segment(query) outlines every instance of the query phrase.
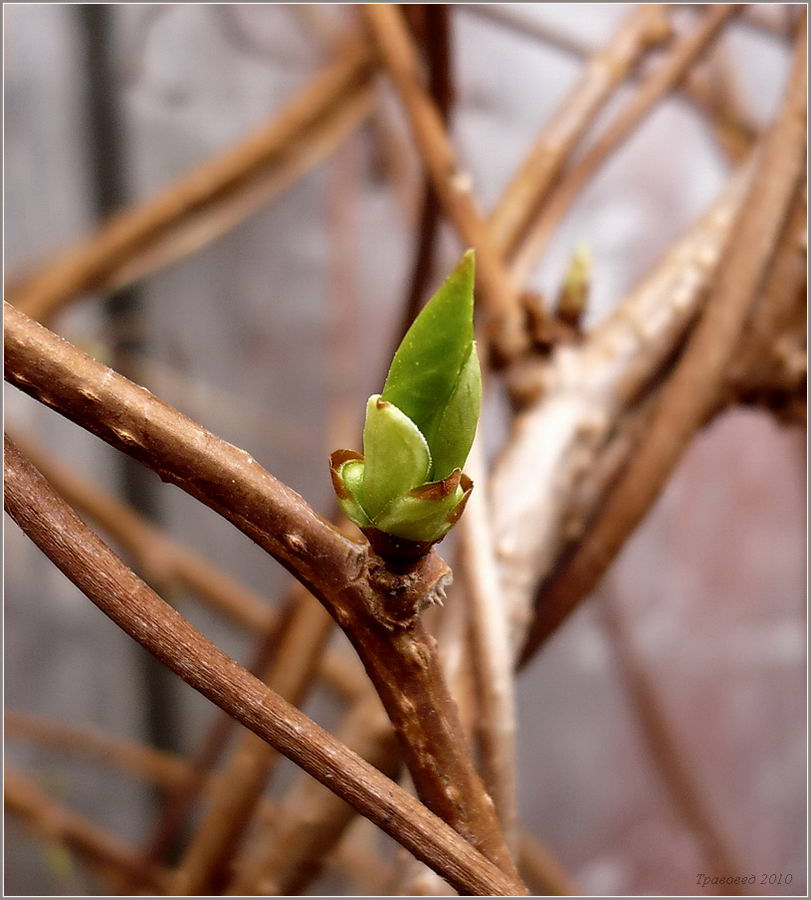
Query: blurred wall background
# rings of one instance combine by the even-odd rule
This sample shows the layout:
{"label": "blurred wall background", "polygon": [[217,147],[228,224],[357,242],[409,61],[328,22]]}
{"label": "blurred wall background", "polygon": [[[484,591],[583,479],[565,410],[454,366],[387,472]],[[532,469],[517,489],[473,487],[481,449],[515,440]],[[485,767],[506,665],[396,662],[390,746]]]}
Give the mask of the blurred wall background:
{"label": "blurred wall background", "polygon": [[[652,674],[690,766],[746,873],[792,873],[788,894],[805,893],[805,810],[804,439],[760,412],[734,411],[719,419],[696,440],[669,487],[602,587],[527,670],[519,683],[521,803],[525,824],[551,846],[585,893],[698,893],[696,873],[707,871],[700,847],[675,811],[647,752],[604,618],[606,602],[624,618],[639,662]],[[149,389],[255,457],[324,512],[332,499],[325,458],[332,447],[357,444],[351,433],[336,441],[329,411],[337,397],[358,412],[378,382],[399,318],[413,247],[419,169],[396,103],[380,82],[389,125],[400,145],[395,172],[374,127],[365,126],[323,165],[227,236],[136,287],[136,321],[89,296],[58,317],[56,329],[98,355],[110,354],[112,329]],[[127,5],[108,7],[106,33],[75,5],[5,5],[6,273],[13,276],[94,231],[105,203],[99,184],[113,156],[116,197],[125,204],[145,197],[267,120],[328,58],[327,42],[355,15],[350,7]],[[6,519],[5,702],[8,707],[192,752],[214,708],[174,678],[155,673],[141,650],[111,624]],[[536,288],[554,291],[576,241],[587,240],[595,258],[590,321],[599,321],[713,199],[729,169],[697,111],[676,96],[662,104],[590,185],[564,222],[534,279]],[[455,78],[454,135],[482,203],[489,208],[580,71],[576,56],[461,6],[452,9]],[[14,740],[5,751],[68,802],[132,842],[143,840],[154,812],[152,795],[140,784]],[[216,515],[147,472],[134,486],[167,529],[271,598],[281,596],[287,580],[277,565]],[[16,391],[6,389],[6,421],[38,438],[76,468],[118,492],[124,476],[116,453]],[[788,47],[769,35],[738,23],[718,42],[754,120],[765,124],[778,102],[788,59]],[[6,833],[6,893],[60,893],[68,876],[77,892],[92,888],[77,869],[64,876],[45,850],[10,819]],[[513,14],[555,29],[587,49],[605,44],[630,7],[618,5],[523,4]],[[182,612],[239,660],[251,656],[245,635],[181,596]],[[97,103],[109,102],[114,122],[108,147],[92,141]],[[99,39],[108,42],[112,67],[105,85],[87,76]],[[445,232],[435,282],[459,253],[455,238]],[[329,727],[336,714],[317,697],[306,709]],[[286,765],[278,785],[289,783],[293,768]],[[501,438],[493,415],[492,447]],[[312,890],[342,887],[328,880]]]}

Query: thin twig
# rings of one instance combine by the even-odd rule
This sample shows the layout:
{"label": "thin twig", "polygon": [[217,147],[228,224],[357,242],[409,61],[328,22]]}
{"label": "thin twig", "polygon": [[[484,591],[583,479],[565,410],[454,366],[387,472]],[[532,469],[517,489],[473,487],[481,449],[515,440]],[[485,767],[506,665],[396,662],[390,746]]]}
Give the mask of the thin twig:
{"label": "thin twig", "polygon": [[523,654],[524,661],[543,644],[581,599],[589,594],[627,538],[655,500],[694,432],[704,423],[723,387],[726,368],[734,351],[755,296],[762,283],[802,175],[805,156],[806,55],[804,26],[801,32],[783,104],[764,141],[752,186],[733,229],[734,239],[726,248],[701,318],[666,388],[641,444],[576,550],[542,589],[535,618]]}
{"label": "thin twig", "polygon": [[[336,845],[354,816],[354,811],[338,797],[310,778],[303,775],[285,795],[269,828],[261,829],[241,859],[237,860],[237,873],[226,893],[239,896],[248,894],[289,896],[300,892],[306,884],[317,877],[324,860]],[[391,778],[400,768],[400,758],[391,728],[376,698],[370,698],[357,704],[344,720],[336,736],[362,758]]]}
{"label": "thin twig", "polygon": [[280,158],[274,161],[269,171],[257,171],[243,185],[238,185],[176,221],[166,233],[122,259],[118,265],[93,285],[93,290],[101,293],[118,290],[200,251],[267,206],[330,156],[368,119],[373,110],[374,97],[371,85],[362,84],[349,93],[338,97],[311,126],[291,138]]}
{"label": "thin twig", "polygon": [[602,136],[597,139],[576,165],[565,174],[556,189],[548,197],[543,213],[530,226],[512,264],[512,275],[520,285],[525,283],[530,277],[557,226],[583,188],[614,151],[619,148],[655,105],[678,84],[685,74],[719,33],[726,22],[739,10],[739,5],[711,5],[696,27],[677,40],[666,57],[641,83],[632,97],[619,113]]}
{"label": "thin twig", "polygon": [[554,896],[575,896],[579,893],[572,885],[566,872],[561,868],[559,863],[540,842],[526,831],[521,831],[519,837],[519,865],[530,886],[537,889],[538,893]]}
{"label": "thin twig", "polygon": [[[262,740],[250,733],[243,735],[235,752],[225,768],[222,779],[183,857],[171,890],[177,895],[201,895],[220,892],[228,877],[227,867],[254,815],[268,778],[278,759],[278,754]],[[305,592],[300,598],[278,642],[272,662],[263,676],[263,681],[281,697],[296,706],[300,706],[310,687],[321,654],[334,623],[317,601]]]}
{"label": "thin twig", "polygon": [[469,176],[462,170],[455,150],[448,136],[436,105],[423,84],[417,52],[401,13],[395,5],[367,4],[363,9],[385,66],[406,112],[421,157],[445,212],[466,244],[476,249],[478,278],[482,291],[482,300],[488,315],[488,327],[495,346],[504,359],[514,358],[526,346],[526,339],[517,288],[491,240],[486,220],[479,211],[472,196]]}
{"label": "thin twig", "polygon": [[499,250],[509,259],[514,253],[519,241],[533,217],[542,206],[571,152],[591,125],[596,115],[649,50],[667,40],[673,32],[663,6],[643,4],[632,11],[605,47],[588,57],[576,84],[563,100],[552,117],[546,124],[500,198],[489,219],[489,224]]}
{"label": "thin twig", "polygon": [[138,579],[52,490],[47,483],[6,438],[5,453],[5,505],[11,516],[40,548],[106,615],[186,682],[330,788],[428,864],[434,866],[459,889],[476,894],[510,895],[523,892],[523,887],[483,857],[453,829],[256,679],[197,631]]}
{"label": "thin twig", "polygon": [[187,777],[189,770],[188,764],[172,753],[110,735],[92,728],[76,726],[15,711],[6,710],[4,716],[6,738],[19,737],[53,747],[63,753],[78,754],[103,764],[115,766],[139,777],[153,781],[165,787],[173,785]]}
{"label": "thin twig", "polygon": [[594,52],[593,47],[562,29],[543,21],[522,15],[515,10],[515,4],[466,4],[460,7],[468,14],[490,21],[519,35],[530,37],[534,40],[548,45],[577,60],[584,59]]}
{"label": "thin twig", "polygon": [[[426,171],[423,175],[422,202],[416,237],[417,245],[413,260],[400,324],[396,338],[397,346],[413,321],[425,299],[431,280],[440,216],[440,204],[430,176]],[[414,6],[404,6],[405,12],[421,9],[425,17],[423,43],[428,75],[427,85],[443,124],[447,128],[454,99],[451,52],[450,15],[452,6],[438,4],[420,7]]]}
{"label": "thin twig", "polygon": [[683,91],[704,113],[717,143],[729,162],[734,165],[740,164],[747,156],[758,136],[758,130],[746,112],[734,79],[734,73],[723,47],[718,47],[702,67],[694,67],[684,80]]}
{"label": "thin twig", "polygon": [[[740,105],[724,106],[705,85],[697,83],[688,75],[683,85],[675,89],[687,100],[695,105],[701,112],[709,117],[712,128],[723,150],[736,163],[742,162],[743,149],[755,139],[755,130]],[[558,50],[577,61],[588,59],[596,51],[588,45],[546,23],[515,13],[511,5],[493,6],[481,4],[459,7],[468,13],[488,19],[517,33]],[[755,7],[745,6],[740,21],[746,24],[749,14]],[[628,78],[639,81],[639,71],[629,71]],[[660,5],[659,10],[664,11],[665,7]]]}

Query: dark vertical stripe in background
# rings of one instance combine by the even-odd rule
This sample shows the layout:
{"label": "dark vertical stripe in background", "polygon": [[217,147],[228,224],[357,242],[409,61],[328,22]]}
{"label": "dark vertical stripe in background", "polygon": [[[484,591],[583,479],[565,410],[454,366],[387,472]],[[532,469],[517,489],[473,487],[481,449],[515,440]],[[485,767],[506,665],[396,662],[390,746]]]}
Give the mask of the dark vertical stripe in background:
{"label": "dark vertical stripe in background", "polygon": [[[90,184],[99,220],[103,220],[125,207],[129,203],[127,168],[126,131],[115,60],[113,21],[117,11],[115,6],[104,4],[80,4],[75,7],[79,23],[84,57],[85,77],[87,159],[90,172]],[[138,287],[129,287],[105,298],[103,306],[112,367],[138,383],[143,381],[138,364],[147,347],[146,318],[142,293]],[[139,652],[139,675],[143,683],[145,740],[157,747],[173,751],[182,750],[177,729],[177,709],[175,677],[150,656]],[[153,521],[160,520],[160,482],[152,472],[124,454],[116,454],[120,494],[136,509]]]}

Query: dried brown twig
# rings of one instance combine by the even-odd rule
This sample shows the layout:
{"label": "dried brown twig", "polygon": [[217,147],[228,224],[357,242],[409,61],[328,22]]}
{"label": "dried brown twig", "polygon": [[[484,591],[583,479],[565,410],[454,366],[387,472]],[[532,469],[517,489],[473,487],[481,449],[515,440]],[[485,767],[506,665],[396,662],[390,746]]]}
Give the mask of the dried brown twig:
{"label": "dried brown twig", "polygon": [[438,866],[442,874],[461,889],[476,893],[512,894],[519,886],[469,845],[455,831],[258,681],[202,636],[125,567],[117,557],[73,513],[7,439],[5,449],[6,509],[29,536],[108,616],[184,680],[235,717],[337,793],[426,862]]}
{"label": "dried brown twig", "polygon": [[491,336],[503,359],[513,358],[525,347],[526,343],[516,285],[491,240],[486,221],[478,209],[472,196],[469,176],[462,170],[435,103],[422,82],[417,53],[401,14],[396,6],[368,4],[363,9],[383,62],[408,116],[423,162],[446,214],[453,223],[465,243],[476,249],[478,280],[482,289],[481,298],[487,312]]}

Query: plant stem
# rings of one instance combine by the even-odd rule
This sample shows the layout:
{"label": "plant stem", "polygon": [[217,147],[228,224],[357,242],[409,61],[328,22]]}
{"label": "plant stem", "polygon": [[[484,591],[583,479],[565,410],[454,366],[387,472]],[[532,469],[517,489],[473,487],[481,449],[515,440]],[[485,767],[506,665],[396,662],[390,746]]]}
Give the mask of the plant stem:
{"label": "plant stem", "polygon": [[139,580],[57,495],[7,438],[5,446],[5,505],[10,515],[40,548],[106,615],[184,680],[331,789],[444,876],[462,892],[503,895],[523,894],[525,888],[487,860],[455,831],[255,678],[216,647]]}

